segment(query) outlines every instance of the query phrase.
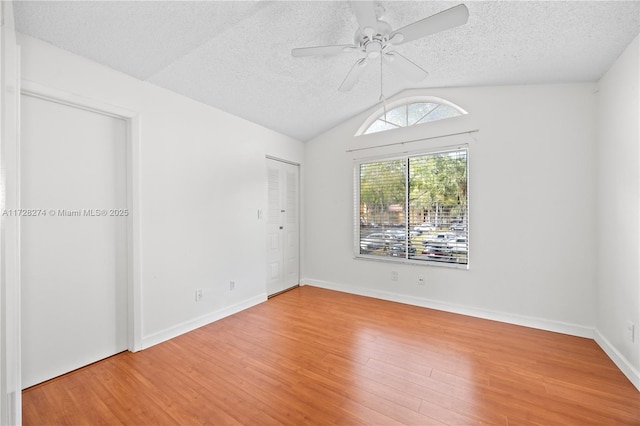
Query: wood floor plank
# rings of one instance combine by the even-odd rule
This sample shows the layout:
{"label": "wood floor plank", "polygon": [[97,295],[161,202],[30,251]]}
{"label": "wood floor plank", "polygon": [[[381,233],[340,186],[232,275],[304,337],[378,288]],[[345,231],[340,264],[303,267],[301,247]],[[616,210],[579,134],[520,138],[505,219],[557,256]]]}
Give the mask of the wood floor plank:
{"label": "wood floor plank", "polygon": [[640,394],[592,340],[305,286],[281,294],[249,309],[137,353],[126,352],[23,391],[23,424],[28,425],[240,425],[366,424],[465,425],[640,425]]}

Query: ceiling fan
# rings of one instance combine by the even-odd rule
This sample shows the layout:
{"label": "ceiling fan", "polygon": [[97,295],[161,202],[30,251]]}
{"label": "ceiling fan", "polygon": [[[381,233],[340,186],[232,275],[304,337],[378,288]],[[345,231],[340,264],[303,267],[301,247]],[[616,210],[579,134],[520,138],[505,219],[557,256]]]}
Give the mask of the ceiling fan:
{"label": "ceiling fan", "polygon": [[349,44],[296,48],[292,49],[292,57],[333,55],[348,52],[359,52],[365,55],[357,60],[339,87],[339,91],[349,91],[355,84],[368,63],[379,58],[389,64],[392,69],[412,81],[420,81],[428,75],[427,71],[396,51],[393,47],[467,23],[468,18],[468,10],[465,5],[461,4],[420,20],[396,30],[392,30],[391,26],[386,22],[380,19],[384,10],[381,4],[370,1],[351,1],[351,6],[360,27],[355,31],[354,44]]}

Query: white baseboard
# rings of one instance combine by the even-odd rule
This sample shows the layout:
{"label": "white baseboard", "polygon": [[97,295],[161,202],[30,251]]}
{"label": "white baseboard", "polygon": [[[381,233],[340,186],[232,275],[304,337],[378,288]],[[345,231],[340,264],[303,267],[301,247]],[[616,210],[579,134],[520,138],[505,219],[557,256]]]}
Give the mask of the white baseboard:
{"label": "white baseboard", "polygon": [[638,390],[640,391],[640,372],[596,329],[594,331],[594,339],[601,348]]}
{"label": "white baseboard", "polygon": [[307,285],[354,294],[386,300],[443,311],[491,320],[565,334],[594,339],[594,329],[590,327],[550,320],[476,308],[467,306],[451,304],[435,300],[397,293],[371,289],[311,279],[305,279],[301,285]]}
{"label": "white baseboard", "polygon": [[148,336],[143,336],[141,344],[141,349],[145,349],[196,329],[208,324],[239,312],[261,303],[267,300],[267,294],[263,293],[254,297],[247,299],[235,304],[199,317],[189,321],[184,322],[173,327],[160,331]]}

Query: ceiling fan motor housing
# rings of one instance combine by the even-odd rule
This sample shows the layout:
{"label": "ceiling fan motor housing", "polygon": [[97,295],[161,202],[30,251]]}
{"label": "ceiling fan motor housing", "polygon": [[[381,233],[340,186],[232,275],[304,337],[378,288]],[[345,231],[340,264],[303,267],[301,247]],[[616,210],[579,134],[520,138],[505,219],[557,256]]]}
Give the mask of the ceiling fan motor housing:
{"label": "ceiling fan motor housing", "polygon": [[390,46],[389,41],[389,35],[392,31],[391,27],[386,21],[377,20],[376,24],[376,28],[372,28],[368,27],[362,30],[359,27],[356,31],[354,38],[354,42],[365,54],[368,59],[374,59],[380,56],[381,52],[386,52]]}

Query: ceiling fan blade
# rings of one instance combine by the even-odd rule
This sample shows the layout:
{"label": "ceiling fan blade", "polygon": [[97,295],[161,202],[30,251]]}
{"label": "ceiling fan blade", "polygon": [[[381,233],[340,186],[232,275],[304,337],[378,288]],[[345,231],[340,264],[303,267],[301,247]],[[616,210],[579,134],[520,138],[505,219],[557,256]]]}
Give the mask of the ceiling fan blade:
{"label": "ceiling fan blade", "polygon": [[390,67],[397,73],[414,82],[419,82],[428,76],[428,72],[407,58],[397,52],[389,52],[385,57]]}
{"label": "ceiling fan blade", "polygon": [[403,35],[401,39],[393,42],[396,44],[401,44],[449,29],[466,23],[468,19],[469,13],[467,7],[463,4],[461,4],[433,15],[408,25],[392,32],[389,37],[390,39],[398,34]]}
{"label": "ceiling fan blade", "polygon": [[370,37],[377,27],[378,23],[377,17],[376,15],[374,2],[370,1],[363,1],[351,0],[351,7],[355,15],[362,33]]}
{"label": "ceiling fan blade", "polygon": [[334,55],[350,51],[355,51],[359,48],[357,46],[348,44],[338,45],[321,46],[302,48],[296,48],[292,49],[291,53],[293,57],[317,56],[330,55]]}
{"label": "ceiling fan blade", "polygon": [[362,58],[357,61],[353,66],[341,84],[338,90],[344,92],[349,91],[356,83],[367,64],[366,58]]}

